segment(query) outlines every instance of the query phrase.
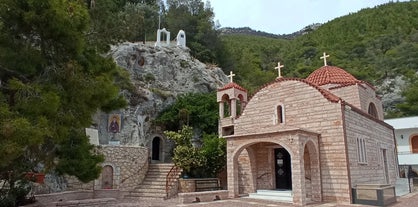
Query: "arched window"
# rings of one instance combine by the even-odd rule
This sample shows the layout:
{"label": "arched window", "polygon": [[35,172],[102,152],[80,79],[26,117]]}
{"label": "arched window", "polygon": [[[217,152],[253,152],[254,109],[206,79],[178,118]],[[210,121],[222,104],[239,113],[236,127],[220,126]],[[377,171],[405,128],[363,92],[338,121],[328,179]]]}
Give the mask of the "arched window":
{"label": "arched window", "polygon": [[412,153],[418,153],[418,135],[416,135],[412,137],[411,140],[411,147]]}
{"label": "arched window", "polygon": [[277,105],[276,110],[275,108],[274,120],[274,124],[283,124],[284,122],[284,109],[283,105]]}
{"label": "arched window", "polygon": [[231,115],[231,107],[230,109],[231,105],[230,98],[227,94],[225,94],[222,96],[222,100],[224,111],[223,117],[230,117]]}
{"label": "arched window", "polygon": [[377,110],[375,105],[374,103],[370,103],[368,109],[368,114],[369,114],[374,117],[377,118],[378,118]]}
{"label": "arched window", "polygon": [[280,104],[278,107],[277,105],[277,121],[278,119],[277,123],[283,123],[283,108]]}

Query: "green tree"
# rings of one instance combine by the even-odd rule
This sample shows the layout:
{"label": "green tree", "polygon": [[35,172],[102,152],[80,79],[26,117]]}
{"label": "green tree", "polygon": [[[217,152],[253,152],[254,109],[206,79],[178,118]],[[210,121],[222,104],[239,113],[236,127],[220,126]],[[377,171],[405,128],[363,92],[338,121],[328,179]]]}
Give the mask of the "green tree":
{"label": "green tree", "polygon": [[166,137],[175,142],[176,146],[174,149],[173,161],[175,165],[183,169],[183,173],[189,176],[193,176],[191,174],[193,169],[200,168],[206,164],[205,156],[204,158],[198,149],[192,146],[193,128],[186,125],[184,125],[181,130],[177,132],[173,131],[165,131],[164,133]]}
{"label": "green tree", "polygon": [[167,108],[163,111],[161,113],[156,120],[156,123],[163,125],[169,130],[174,131],[181,129],[183,125],[190,125],[194,128],[197,128],[203,132],[208,134],[217,133],[218,121],[218,105],[216,101],[216,95],[213,93],[191,93],[178,96],[176,102],[172,105]]}
{"label": "green tree", "polygon": [[85,182],[97,178],[100,172],[98,165],[103,159],[102,155],[95,153],[84,132],[84,128],[92,125],[92,116],[99,109],[106,111],[122,107],[127,103],[119,94],[119,88],[126,80],[124,73],[117,67],[111,59],[105,58],[87,45],[86,36],[89,25],[89,16],[84,0],[51,0],[37,1],[15,0],[3,0],[0,6],[0,127],[0,180],[4,181],[4,185],[0,186],[0,204],[7,200],[18,200],[21,196],[16,193],[22,188],[21,184],[25,179],[26,172],[55,170],[62,174],[73,175]]}
{"label": "green tree", "polygon": [[400,114],[404,116],[418,115],[418,83],[417,85],[418,80],[418,76],[415,71],[410,73],[413,73],[409,75],[408,81],[409,83],[407,87],[403,91],[403,95],[405,99],[403,103],[398,104],[397,107],[400,111],[401,112]]}
{"label": "green tree", "polygon": [[203,134],[203,144],[201,148],[192,145],[193,131],[192,127],[185,125],[178,132],[170,131],[164,131],[165,136],[174,141],[176,145],[173,152],[174,152],[173,161],[175,165],[183,169],[183,173],[192,177],[215,177],[224,169],[226,162],[226,140],[219,137],[213,134],[211,135]]}
{"label": "green tree", "polygon": [[225,169],[226,163],[226,139],[222,138],[219,138],[217,135],[213,134],[207,135],[209,134],[204,134],[203,137],[203,144],[201,149],[200,149],[202,156],[206,158],[206,165],[202,166],[201,168],[202,176],[205,177],[216,177],[221,171]]}
{"label": "green tree", "polygon": [[217,32],[215,29],[215,24],[213,20],[214,16],[213,10],[208,2],[205,4],[200,0],[167,0],[168,11],[166,13],[166,26],[172,31],[178,31],[182,29],[186,32],[187,40],[187,45],[191,50],[191,54],[202,62],[213,63],[217,63],[217,58],[216,51],[221,50],[222,46]]}
{"label": "green tree", "polygon": [[158,17],[161,5],[161,1],[153,0],[146,1],[138,0],[122,0],[118,1],[110,0],[106,0],[94,1],[93,5],[91,0],[87,0],[86,3],[89,7],[89,14],[91,18],[91,25],[88,32],[88,37],[89,43],[106,52],[111,44],[114,44],[125,41],[129,41],[133,42],[138,41],[144,41],[155,40],[155,32],[158,25]]}

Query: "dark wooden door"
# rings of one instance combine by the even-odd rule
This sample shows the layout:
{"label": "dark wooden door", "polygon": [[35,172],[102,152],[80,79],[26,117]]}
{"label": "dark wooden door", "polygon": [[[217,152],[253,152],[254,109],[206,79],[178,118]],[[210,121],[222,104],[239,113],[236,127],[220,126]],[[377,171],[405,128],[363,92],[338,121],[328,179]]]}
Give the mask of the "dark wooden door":
{"label": "dark wooden door", "polygon": [[275,152],[275,168],[276,184],[276,188],[279,189],[292,189],[292,185],[291,164],[291,160],[290,155],[285,148],[279,148],[274,150],[274,154]]}

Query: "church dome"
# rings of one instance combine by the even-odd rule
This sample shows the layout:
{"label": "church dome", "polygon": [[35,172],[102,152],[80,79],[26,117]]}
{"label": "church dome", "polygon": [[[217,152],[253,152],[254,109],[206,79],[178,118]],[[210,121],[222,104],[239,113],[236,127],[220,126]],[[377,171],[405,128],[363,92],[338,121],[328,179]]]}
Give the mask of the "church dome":
{"label": "church dome", "polygon": [[355,77],[344,70],[340,68],[333,66],[324,66],[320,68],[311,73],[305,80],[316,85],[320,86],[328,84],[352,84],[358,83],[362,82],[358,80]]}

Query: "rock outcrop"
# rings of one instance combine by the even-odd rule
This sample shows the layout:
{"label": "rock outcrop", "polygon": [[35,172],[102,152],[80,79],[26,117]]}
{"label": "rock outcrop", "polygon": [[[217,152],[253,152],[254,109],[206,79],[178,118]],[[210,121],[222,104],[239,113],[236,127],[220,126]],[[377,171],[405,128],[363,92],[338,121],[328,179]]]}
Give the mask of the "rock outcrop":
{"label": "rock outcrop", "polygon": [[[162,110],[173,103],[178,95],[189,93],[204,93],[213,91],[228,82],[228,79],[221,69],[215,66],[204,64],[190,56],[188,48],[184,48],[173,46],[156,47],[139,43],[124,43],[117,46],[112,47],[110,54],[119,66],[125,69],[129,72],[131,81],[135,88],[134,92],[122,91],[123,95],[127,98],[129,105],[127,108],[113,112],[109,114],[102,113],[98,113],[95,118],[98,131],[99,143],[104,145],[108,144],[117,143],[121,145],[138,146],[146,146],[152,148],[152,141],[154,137],[162,138],[162,130],[153,125],[153,121]],[[108,131],[109,121],[109,117],[113,114],[118,114],[121,118],[120,133],[113,133]],[[162,140],[161,146],[165,146],[167,140]]]}

